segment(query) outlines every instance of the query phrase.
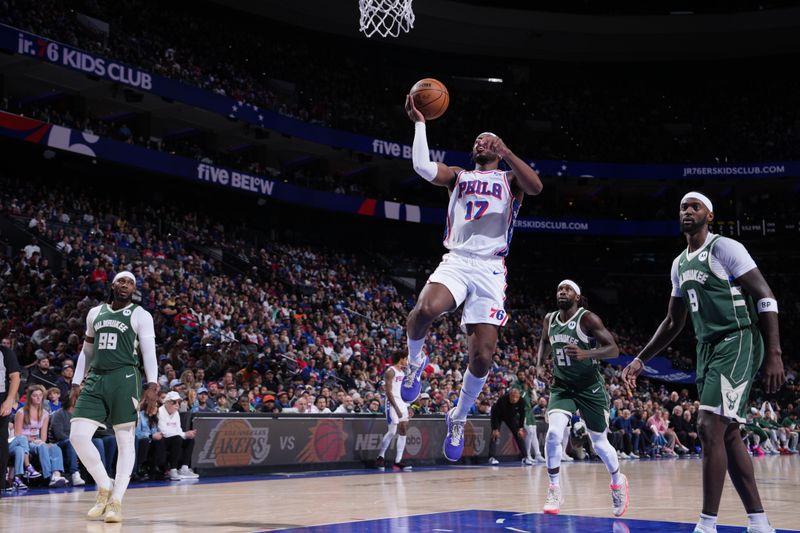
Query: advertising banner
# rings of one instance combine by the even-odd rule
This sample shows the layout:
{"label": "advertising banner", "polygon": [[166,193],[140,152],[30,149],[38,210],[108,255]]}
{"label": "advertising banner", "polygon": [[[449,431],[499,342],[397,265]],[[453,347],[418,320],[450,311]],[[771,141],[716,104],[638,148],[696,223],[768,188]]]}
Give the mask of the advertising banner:
{"label": "advertising banner", "polygon": [[[216,469],[240,469],[254,471],[266,471],[276,468],[307,465],[314,469],[358,465],[371,466],[376,458],[387,427],[385,416],[357,415],[345,417],[334,415],[287,415],[276,417],[272,415],[207,414],[201,413],[193,415],[192,427],[198,431],[191,464],[200,472],[211,473]],[[446,434],[446,425],[442,416],[418,416],[411,419],[408,430],[404,459],[412,464],[416,462],[431,464],[443,460],[442,444]],[[465,445],[463,458],[487,461],[491,429],[489,417],[468,418],[465,430]],[[516,457],[518,453],[516,445],[505,427],[498,448],[498,456]],[[394,461],[396,440],[386,453],[387,462]]]}
{"label": "advertising banner", "polygon": [[[297,205],[326,210],[407,222],[433,224],[444,226],[446,215],[445,209],[339,194],[300,187],[267,177],[253,175],[237,170],[149,149],[119,141],[102,138],[92,134],[0,111],[0,135],[84,156],[122,164],[183,179],[190,182],[210,184]],[[515,221],[515,231],[601,235],[630,235],[669,236],[678,234],[678,221],[632,221],[520,218]]]}
{"label": "advertising banner", "polygon": [[[696,380],[696,372],[693,370],[680,370],[673,367],[671,362],[668,358],[659,356],[652,359],[646,363],[643,375],[651,379],[668,382],[677,383],[693,384]],[[624,367],[630,363],[634,358],[634,356],[622,355],[614,359],[606,360],[607,363]]]}

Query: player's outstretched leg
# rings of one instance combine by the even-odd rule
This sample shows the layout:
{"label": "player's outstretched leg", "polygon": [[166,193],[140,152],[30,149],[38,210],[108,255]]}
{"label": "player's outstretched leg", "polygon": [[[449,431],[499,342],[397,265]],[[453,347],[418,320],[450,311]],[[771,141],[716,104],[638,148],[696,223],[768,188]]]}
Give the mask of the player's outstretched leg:
{"label": "player's outstretched leg", "polygon": [[449,289],[444,284],[432,282],[425,285],[413,310],[409,313],[407,321],[407,340],[409,359],[409,367],[401,388],[401,397],[407,404],[416,400],[420,393],[421,387],[421,376],[428,363],[428,358],[422,351],[427,333],[433,321],[443,314],[456,308],[456,303]]}
{"label": "player's outstretched leg", "polygon": [[619,460],[616,451],[607,439],[607,431],[597,432],[590,430],[588,432],[590,436],[594,450],[606,466],[611,476],[611,481],[610,485],[612,501],[612,512],[615,517],[620,517],[627,511],[629,500],[628,481],[626,476],[620,472]]}

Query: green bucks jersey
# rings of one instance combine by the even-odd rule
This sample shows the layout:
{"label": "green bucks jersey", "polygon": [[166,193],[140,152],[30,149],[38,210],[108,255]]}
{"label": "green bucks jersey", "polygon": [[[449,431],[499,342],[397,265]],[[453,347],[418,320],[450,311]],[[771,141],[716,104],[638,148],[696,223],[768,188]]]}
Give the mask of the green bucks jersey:
{"label": "green bucks jersey", "polygon": [[720,240],[721,236],[713,236],[703,247],[691,253],[686,250],[677,257],[677,275],[681,295],[689,312],[698,342],[712,342],[731,332],[745,328],[756,322],[749,297],[744,296],[740,287],[735,285],[722,267],[712,268],[712,254],[716,243]]}
{"label": "green bucks jersey", "polygon": [[549,325],[548,337],[552,348],[554,362],[553,371],[554,380],[558,383],[571,386],[595,383],[602,379],[599,373],[597,361],[593,359],[579,361],[571,358],[564,352],[564,347],[568,344],[573,344],[582,349],[587,350],[592,349],[593,341],[580,329],[580,321],[587,310],[581,307],[576,313],[565,322],[561,322],[559,318],[559,312],[554,312],[548,315]]}
{"label": "green bucks jersey", "polygon": [[[107,371],[126,366],[138,366],[138,358],[136,353],[137,341],[137,335],[132,324],[132,317],[138,307],[135,303],[115,311],[108,305],[104,303],[90,311],[89,319],[92,327],[87,333],[91,333],[94,338],[94,352],[91,362],[92,369]],[[96,315],[92,316],[96,310]]]}

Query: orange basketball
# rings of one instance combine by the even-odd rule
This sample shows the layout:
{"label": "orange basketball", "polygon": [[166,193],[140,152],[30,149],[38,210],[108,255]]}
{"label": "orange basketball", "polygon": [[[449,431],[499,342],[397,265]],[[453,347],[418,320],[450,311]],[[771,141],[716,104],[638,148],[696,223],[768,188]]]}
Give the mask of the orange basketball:
{"label": "orange basketball", "polygon": [[422,113],[426,120],[433,120],[440,117],[447,110],[449,103],[449,94],[447,88],[438,80],[431,78],[425,78],[415,83],[411,89],[410,94],[413,99],[415,107]]}

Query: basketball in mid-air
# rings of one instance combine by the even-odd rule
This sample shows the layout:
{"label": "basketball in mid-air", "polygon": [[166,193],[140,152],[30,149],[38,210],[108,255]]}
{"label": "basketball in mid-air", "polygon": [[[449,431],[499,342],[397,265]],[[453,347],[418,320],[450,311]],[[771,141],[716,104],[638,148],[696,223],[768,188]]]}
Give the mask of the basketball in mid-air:
{"label": "basketball in mid-air", "polygon": [[425,78],[415,83],[409,93],[413,100],[415,106],[422,114],[426,120],[432,120],[441,117],[447,109],[449,104],[449,94],[447,88],[438,80],[431,78]]}

